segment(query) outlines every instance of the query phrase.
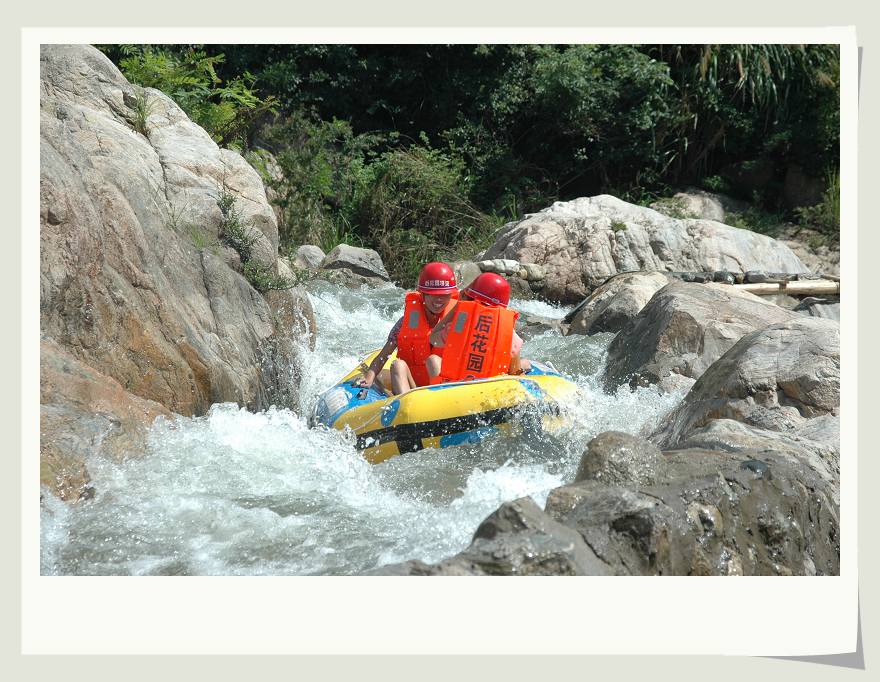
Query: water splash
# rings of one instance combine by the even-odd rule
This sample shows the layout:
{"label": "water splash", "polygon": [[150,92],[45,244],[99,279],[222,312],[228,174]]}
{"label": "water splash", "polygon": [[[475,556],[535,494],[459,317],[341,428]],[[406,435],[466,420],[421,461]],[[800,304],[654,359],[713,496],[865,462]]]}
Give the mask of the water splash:
{"label": "water splash", "polygon": [[528,300],[512,298],[509,305],[513,309],[521,313],[536,315],[551,319],[561,319],[567,315],[573,308],[573,306],[560,306],[537,300]]}
{"label": "water splash", "polygon": [[[553,330],[526,341],[524,356],[550,361],[577,382],[581,395],[566,407],[569,427],[559,436],[531,432],[514,439],[493,439],[484,443],[401,455],[373,467],[355,449],[352,434],[308,428],[306,419],[319,393],[334,383],[369,351],[382,345],[392,324],[403,312],[403,291],[390,285],[378,290],[349,290],[324,282],[312,282],[309,291],[319,328],[316,350],[304,353],[302,398],[298,410],[274,409],[255,414],[231,404],[214,405],[204,418],[159,419],[151,429],[148,452],[119,462],[98,457],[87,463],[98,495],[71,507],[44,492],[41,508],[41,569],[44,574],[160,574],[237,575],[352,574],[411,558],[434,563],[467,547],[477,525],[503,502],[529,495],[541,506],[550,490],[572,479],[587,441],[602,431],[613,429],[634,433],[649,429],[683,396],[661,394],[651,388],[605,394],[598,381],[611,335],[563,337]],[[565,311],[539,309],[545,317],[562,317]]]}

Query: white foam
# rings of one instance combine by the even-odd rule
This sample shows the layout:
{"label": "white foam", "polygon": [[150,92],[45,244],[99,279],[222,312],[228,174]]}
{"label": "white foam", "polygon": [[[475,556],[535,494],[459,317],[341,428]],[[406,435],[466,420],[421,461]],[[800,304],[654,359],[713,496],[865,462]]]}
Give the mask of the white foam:
{"label": "white foam", "polygon": [[509,307],[519,312],[536,315],[552,319],[561,319],[567,315],[574,307],[570,306],[557,305],[538,300],[530,300],[513,298],[510,302]]}

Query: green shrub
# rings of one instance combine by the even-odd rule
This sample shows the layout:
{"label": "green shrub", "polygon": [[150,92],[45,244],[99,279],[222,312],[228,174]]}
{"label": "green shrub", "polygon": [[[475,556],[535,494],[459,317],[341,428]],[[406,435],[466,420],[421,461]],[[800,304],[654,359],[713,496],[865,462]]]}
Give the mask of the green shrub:
{"label": "green shrub", "polygon": [[236,204],[236,199],[223,185],[218,192],[217,203],[221,213],[221,223],[218,233],[221,243],[231,247],[240,255],[243,264],[251,259],[253,245],[260,239],[257,231],[244,224]]}
{"label": "green shrub", "polygon": [[276,202],[281,209],[282,218],[279,230],[282,247],[290,252],[303,243],[316,244],[327,252],[340,243],[364,246],[364,237],[357,232],[352,222],[354,209],[363,190],[365,162],[382,137],[373,134],[355,135],[348,123],[339,120],[323,121],[306,112],[298,112],[274,122],[263,131],[262,142],[275,151],[275,158],[281,170],[281,178],[273,178],[264,173],[264,180],[278,195]]}
{"label": "green shrub", "polygon": [[236,250],[241,259],[243,275],[253,287],[262,293],[274,289],[286,289],[296,286],[300,281],[299,275],[293,280],[277,274],[269,267],[256,261],[252,261],[252,248],[260,236],[256,230],[244,224],[236,205],[236,198],[223,185],[218,192],[217,203],[221,213],[221,223],[218,235],[222,243]]}
{"label": "green shrub", "polygon": [[453,155],[425,146],[415,146],[387,152],[364,168],[364,184],[355,215],[358,227],[368,231],[392,278],[405,283],[413,283],[423,263],[433,260],[467,257],[489,244],[500,223],[499,219],[479,211],[468,199],[468,178],[464,163]]}
{"label": "green shrub", "polygon": [[839,171],[832,169],[826,175],[826,189],[823,195],[823,200],[814,206],[798,208],[795,212],[801,225],[814,229],[833,240],[839,239],[840,225],[840,176]]}
{"label": "green shrub", "polygon": [[684,201],[680,199],[666,197],[668,198],[661,198],[652,203],[652,207],[659,212],[670,217],[680,219],[688,219],[697,217],[694,213],[686,209]]}
{"label": "green shrub", "polygon": [[243,262],[242,271],[245,277],[254,288],[262,293],[271,290],[289,289],[296,286],[297,282],[274,273],[271,268],[254,261]]}
{"label": "green shrub", "polygon": [[703,188],[710,192],[721,193],[726,194],[731,192],[729,181],[719,175],[710,175],[712,176],[707,176],[702,179],[702,184]]}
{"label": "green shrub", "polygon": [[505,68],[496,80],[485,83],[477,96],[476,113],[443,136],[467,161],[477,181],[473,197],[483,205],[497,207],[496,198],[515,193],[525,212],[543,208],[556,199],[614,190],[615,194],[655,185],[670,162],[666,132],[675,122],[674,100],[668,96],[672,84],[666,65],[640,52],[634,45],[530,45],[500,47],[506,50]]}
{"label": "green shrub", "polygon": [[467,164],[467,198],[482,211],[514,218],[557,201],[607,192],[643,204],[674,186],[694,185],[729,194],[746,194],[753,189],[730,174],[728,188],[721,175],[749,159],[765,159],[777,177],[763,188],[768,208],[781,207],[784,171],[794,161],[810,176],[839,165],[839,47],[833,44],[533,45],[286,45],[106,45],[101,47],[134,82],[162,88],[222,144],[247,148],[247,141],[262,137],[271,92],[285,115],[301,119],[271,149],[277,155],[290,150],[286,171],[292,171],[285,215],[291,242],[372,239],[354,215],[367,166],[384,154],[416,143],[424,129],[434,146]]}
{"label": "green shrub", "polygon": [[617,232],[624,231],[627,229],[627,225],[624,222],[616,220],[612,220],[610,226],[612,231],[616,233]]}
{"label": "green shrub", "polygon": [[[302,243],[316,244],[327,252],[340,243],[373,247],[380,253],[393,279],[410,282],[427,260],[468,258],[491,243],[492,236],[505,219],[481,212],[469,201],[470,178],[463,161],[454,152],[432,149],[423,137],[421,145],[399,146],[378,155],[377,148],[400,143],[396,135],[354,134],[349,124],[340,120],[322,121],[303,111],[275,121],[267,127],[260,142],[273,151],[282,176],[271,177],[264,159],[252,158],[253,165],[260,170],[265,182],[275,190],[282,216],[280,230],[282,249],[290,254]],[[517,217],[512,209],[509,219]]]}
{"label": "green shrub", "polygon": [[175,51],[157,46],[124,45],[118,49],[125,55],[118,64],[128,80],[144,87],[151,87],[163,91],[179,105],[191,119],[206,130],[218,144],[225,146],[234,145],[240,147],[246,146],[246,137],[254,121],[264,113],[276,110],[276,99],[271,96],[264,99],[257,95],[253,88],[256,79],[247,71],[224,83],[217,75],[216,67],[224,62],[224,54],[209,56],[203,51],[187,48]]}
{"label": "green shrub", "polygon": [[147,92],[142,88],[138,88],[135,93],[134,102],[132,109],[134,118],[132,125],[135,131],[147,137],[149,132],[148,121],[149,117],[152,112],[155,102],[151,100]]}
{"label": "green shrub", "polygon": [[725,216],[725,224],[774,237],[778,236],[785,223],[784,216],[780,213],[766,211],[760,208],[760,202],[756,200],[755,204],[751,206],[744,212],[728,212]]}
{"label": "green shrub", "polygon": [[[783,167],[794,158],[808,170],[826,167],[831,159],[838,158],[839,128],[835,117],[839,107],[839,51],[837,45],[761,44],[641,45],[645,52],[667,66],[675,87],[669,90],[668,105],[677,110],[677,115],[664,132],[672,152],[670,164],[664,173],[673,184],[698,181],[701,177],[715,175],[726,165],[764,156],[771,157]],[[773,199],[779,196],[782,187],[773,189]]]}

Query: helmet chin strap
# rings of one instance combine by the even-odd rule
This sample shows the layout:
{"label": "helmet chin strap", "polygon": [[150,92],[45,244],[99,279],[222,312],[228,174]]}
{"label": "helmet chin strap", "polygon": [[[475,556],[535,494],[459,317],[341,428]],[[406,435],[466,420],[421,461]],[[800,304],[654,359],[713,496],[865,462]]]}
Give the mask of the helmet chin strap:
{"label": "helmet chin strap", "polygon": [[504,305],[501,301],[495,298],[486,295],[479,292],[475,292],[470,290],[469,289],[468,294],[476,300],[486,304],[501,306],[503,307]]}

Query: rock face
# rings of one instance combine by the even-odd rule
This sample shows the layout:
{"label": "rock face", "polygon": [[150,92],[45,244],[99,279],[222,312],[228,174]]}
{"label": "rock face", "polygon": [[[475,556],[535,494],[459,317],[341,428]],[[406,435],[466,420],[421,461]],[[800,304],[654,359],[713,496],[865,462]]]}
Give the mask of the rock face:
{"label": "rock face", "polygon": [[320,266],[325,269],[347,269],[358,275],[376,278],[389,281],[389,276],[378,253],[371,249],[365,249],[351,246],[347,244],[339,244],[327,254]]}
{"label": "rock face", "polygon": [[620,330],[642,310],[654,294],[670,282],[670,278],[661,272],[628,272],[613,277],[594,291],[588,298],[567,316],[565,321],[570,324],[568,333],[589,335],[602,332],[616,332]]}
{"label": "rock face", "polygon": [[145,450],[147,426],[159,415],[171,416],[170,412],[158,403],[140,398],[128,392],[115,380],[96,371],[50,340],[42,340],[41,345],[41,419],[40,423],[41,443],[40,482],[61,499],[72,501],[90,495],[89,476],[85,463],[89,457],[100,453],[114,457]]}
{"label": "rock face", "polygon": [[540,212],[504,226],[494,244],[481,255],[485,259],[508,259],[541,265],[544,277],[540,294],[549,299],[569,303],[581,301],[608,278],[619,272],[642,270],[677,271],[731,271],[764,270],[774,272],[804,272],[806,268],[789,248],[764,235],[731,227],[709,220],[672,218],[646,207],[634,206],[607,194],[556,203]]}
{"label": "rock face", "polygon": [[269,308],[275,333],[260,346],[260,365],[262,385],[266,387],[266,403],[298,409],[300,402],[299,388],[302,378],[301,368],[302,362],[301,355],[305,349],[314,350],[317,334],[316,320],[308,295],[301,289],[270,290],[264,293],[264,298]]}
{"label": "rock face", "polygon": [[[433,566],[413,561],[377,569],[374,574],[419,575],[609,574],[618,575],[838,575],[840,571],[839,464],[840,439],[839,324],[830,320],[803,317],[722,285],[674,282],[663,288],[617,338],[635,354],[643,344],[650,361],[638,367],[685,369],[697,378],[682,404],[668,415],[648,440],[622,432],[602,432],[589,443],[572,484],[551,490],[543,512],[523,500],[502,507],[485,521],[466,550]],[[639,337],[633,330],[650,317],[654,330]]]}
{"label": "rock face", "polygon": [[669,415],[651,439],[664,448],[700,447],[727,450],[755,448],[786,454],[807,464],[834,487],[839,479],[839,422],[840,382],[839,324],[833,321],[798,317],[786,323],[775,324],[745,336],[706,371],[693,386],[682,405]]}
{"label": "rock face", "polygon": [[418,561],[411,561],[396,565],[386,566],[370,572],[375,575],[604,575],[610,573],[577,532],[561,524],[546,514],[529,498],[523,498],[503,505],[480,525],[475,533],[473,542],[467,550],[434,566]]}
{"label": "rock face", "polygon": [[773,453],[724,453],[695,449],[663,454],[663,462],[650,486],[637,481],[611,486],[591,479],[553,490],[548,498],[546,512],[566,526],[576,529],[610,572],[619,575],[807,575],[839,573],[839,517],[829,486],[811,471]]}
{"label": "rock face", "polygon": [[[132,86],[103,54],[89,46],[44,45],[41,52],[41,336],[72,357],[87,371],[95,371],[95,381],[115,381],[130,395],[182,415],[203,414],[213,402],[233,401],[257,410],[297,390],[285,382],[304,328],[313,328],[314,318],[307,296],[295,300],[305,325],[276,326],[276,311],[230,264],[218,237],[222,217],[217,202],[221,192],[233,198],[242,223],[254,238],[251,260],[278,273],[278,232],[276,218],[259,175],[239,154],[221,149],[162,92]],[[137,119],[138,101],[147,112],[145,120]],[[75,387],[61,387],[61,397],[75,392]],[[49,361],[49,345],[43,344],[43,361]]]}
{"label": "rock face", "polygon": [[604,379],[606,390],[613,390],[622,384],[641,385],[656,383],[673,373],[696,379],[744,335],[768,325],[793,319],[797,314],[767,302],[758,297],[725,285],[673,282],[656,293],[639,314],[623,327],[609,347]]}

